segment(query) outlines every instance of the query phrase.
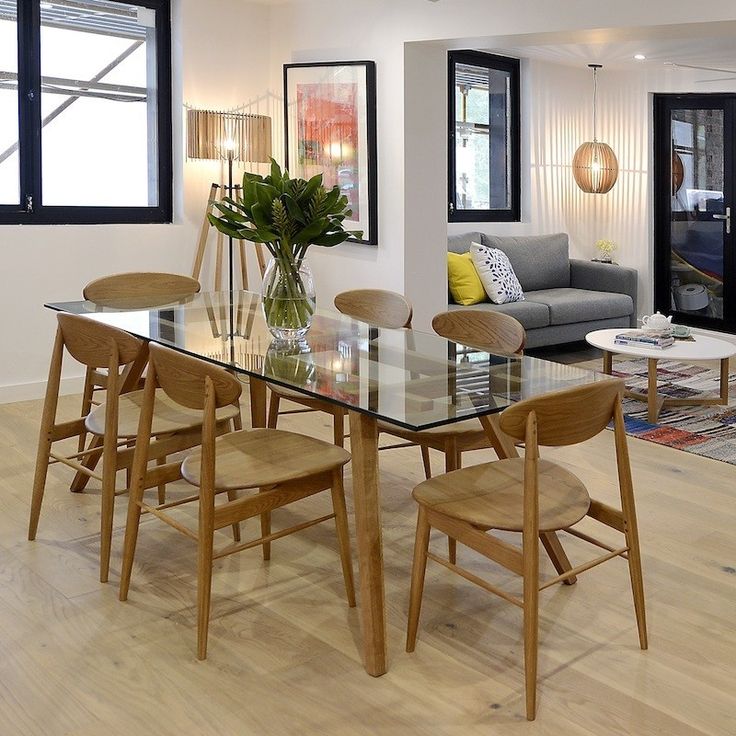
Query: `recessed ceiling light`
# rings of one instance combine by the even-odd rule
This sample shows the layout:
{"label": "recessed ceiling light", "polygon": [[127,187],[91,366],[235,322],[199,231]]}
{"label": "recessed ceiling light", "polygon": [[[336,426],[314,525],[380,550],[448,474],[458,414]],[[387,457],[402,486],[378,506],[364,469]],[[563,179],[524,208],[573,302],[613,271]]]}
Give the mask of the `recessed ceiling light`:
{"label": "recessed ceiling light", "polygon": [[639,54],[635,54],[633,58],[638,61],[642,61],[646,60],[646,56],[644,54],[638,53]]}

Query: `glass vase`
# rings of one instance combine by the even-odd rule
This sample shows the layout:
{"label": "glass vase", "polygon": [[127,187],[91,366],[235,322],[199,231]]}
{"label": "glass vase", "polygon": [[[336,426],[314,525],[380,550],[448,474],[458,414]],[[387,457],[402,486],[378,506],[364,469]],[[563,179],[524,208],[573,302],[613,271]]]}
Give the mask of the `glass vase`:
{"label": "glass vase", "polygon": [[316,302],[314,283],[311,269],[305,258],[295,261],[285,257],[271,259],[265,272],[262,287],[262,306],[266,323],[270,332],[280,341],[291,342],[298,341],[306,335],[312,324]]}

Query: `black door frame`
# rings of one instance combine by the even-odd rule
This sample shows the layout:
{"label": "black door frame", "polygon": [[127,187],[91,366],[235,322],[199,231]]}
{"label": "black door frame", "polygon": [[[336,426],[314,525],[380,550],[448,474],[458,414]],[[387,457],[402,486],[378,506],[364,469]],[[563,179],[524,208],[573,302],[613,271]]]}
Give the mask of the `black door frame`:
{"label": "black door frame", "polygon": [[730,234],[726,234],[724,221],[724,308],[722,320],[673,310],[671,304],[670,252],[671,248],[671,134],[670,115],[673,109],[722,109],[724,114],[724,206],[731,206],[732,215],[736,215],[736,137],[734,129],[736,122],[736,94],[719,93],[655,94],[653,102],[654,168],[654,307],[664,313],[672,313],[675,321],[682,324],[736,334],[736,245],[736,223],[732,223]]}

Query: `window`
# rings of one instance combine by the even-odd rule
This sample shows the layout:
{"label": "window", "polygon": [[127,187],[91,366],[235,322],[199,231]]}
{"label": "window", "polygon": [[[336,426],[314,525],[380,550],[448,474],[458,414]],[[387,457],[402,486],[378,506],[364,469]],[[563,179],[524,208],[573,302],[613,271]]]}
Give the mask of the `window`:
{"label": "window", "polygon": [[449,55],[448,156],[448,217],[450,222],[497,221],[520,221],[520,145],[519,60],[475,51],[450,51]]}
{"label": "window", "polygon": [[111,0],[0,0],[0,223],[49,224],[96,223],[170,222],[172,217],[172,190],[170,28],[170,0],[138,0],[134,3]]}

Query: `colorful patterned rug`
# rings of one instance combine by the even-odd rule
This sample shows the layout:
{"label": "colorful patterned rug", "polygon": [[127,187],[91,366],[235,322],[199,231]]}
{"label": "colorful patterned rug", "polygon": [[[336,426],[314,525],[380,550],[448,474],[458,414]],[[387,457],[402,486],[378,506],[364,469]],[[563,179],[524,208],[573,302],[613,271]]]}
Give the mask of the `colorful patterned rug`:
{"label": "colorful patterned rug", "polygon": [[[728,406],[689,406],[663,407],[656,424],[650,424],[647,420],[647,408],[645,403],[632,398],[624,398],[624,410],[627,434],[642,439],[706,457],[736,465],[736,372],[729,375],[730,402]],[[673,361],[661,360],[658,365],[658,394],[675,398],[688,398],[694,396],[718,396],[720,389],[719,371]],[[647,361],[642,359],[614,361],[613,374],[626,378],[626,387],[647,394]]]}

